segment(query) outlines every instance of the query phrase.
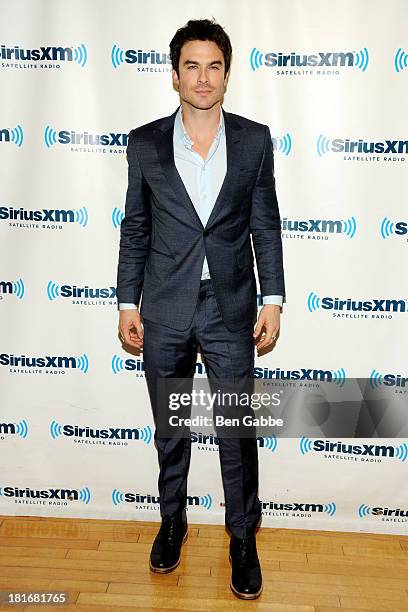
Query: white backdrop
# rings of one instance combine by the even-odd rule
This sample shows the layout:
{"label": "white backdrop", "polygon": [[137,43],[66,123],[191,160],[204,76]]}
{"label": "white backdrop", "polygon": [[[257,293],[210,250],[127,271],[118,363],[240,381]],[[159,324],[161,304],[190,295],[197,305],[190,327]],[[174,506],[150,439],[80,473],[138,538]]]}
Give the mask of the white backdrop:
{"label": "white backdrop", "polygon": [[[379,384],[396,380],[395,393],[407,394],[401,378],[407,376],[407,184],[408,7],[405,1],[260,1],[150,2],[123,0],[22,1],[12,4],[1,0],[0,115],[0,361],[1,391],[0,420],[0,514],[158,520],[157,487],[158,468],[142,357],[123,351],[117,336],[118,316],[115,293],[119,232],[127,183],[126,138],[132,128],[175,111],[179,100],[171,85],[170,63],[160,63],[174,32],[190,18],[214,17],[229,33],[233,48],[232,72],[223,108],[269,125],[275,146],[276,185],[281,214],[287,293],[279,342],[274,350],[257,361],[257,375],[268,377],[268,371],[331,370],[334,379],[354,376],[375,378]],[[406,439],[392,439],[385,454],[376,446],[374,457],[361,454],[365,440],[338,440],[355,444],[353,453],[320,451],[327,440],[260,439],[260,498],[264,504],[263,526],[378,532],[406,533],[408,507]],[[223,523],[225,517],[217,445],[201,443],[194,438],[189,484],[189,521]],[[402,300],[396,308],[375,313],[329,308],[335,298],[357,300]],[[290,54],[288,66],[276,65],[275,59]],[[349,150],[351,141],[359,141],[360,150]],[[140,52],[155,52],[144,61]]]}

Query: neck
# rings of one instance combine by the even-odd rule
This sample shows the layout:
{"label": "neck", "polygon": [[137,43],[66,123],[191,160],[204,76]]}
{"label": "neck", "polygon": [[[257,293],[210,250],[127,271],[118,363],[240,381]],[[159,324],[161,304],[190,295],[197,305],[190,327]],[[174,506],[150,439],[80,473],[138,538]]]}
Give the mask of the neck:
{"label": "neck", "polygon": [[192,139],[202,139],[213,134],[217,131],[220,122],[221,106],[220,102],[216,104],[210,109],[198,109],[182,101],[182,119],[186,130]]}

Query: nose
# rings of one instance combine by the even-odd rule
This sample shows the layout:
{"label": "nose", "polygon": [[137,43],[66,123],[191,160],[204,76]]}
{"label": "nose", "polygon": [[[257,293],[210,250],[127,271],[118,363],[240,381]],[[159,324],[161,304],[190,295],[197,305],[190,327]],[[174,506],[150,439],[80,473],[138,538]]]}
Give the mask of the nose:
{"label": "nose", "polygon": [[202,67],[199,72],[198,79],[198,83],[203,84],[207,84],[208,82],[208,77],[206,71],[204,67]]}

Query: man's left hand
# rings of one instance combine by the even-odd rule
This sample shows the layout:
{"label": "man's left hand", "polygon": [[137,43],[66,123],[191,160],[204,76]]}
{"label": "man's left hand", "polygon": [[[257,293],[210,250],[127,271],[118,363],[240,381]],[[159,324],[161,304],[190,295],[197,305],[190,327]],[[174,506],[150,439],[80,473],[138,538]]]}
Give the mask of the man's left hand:
{"label": "man's left hand", "polygon": [[[280,326],[280,311],[281,309],[279,305],[271,304],[265,304],[260,311],[253,335],[255,339],[255,343],[257,344],[257,351],[266,347],[275,342],[279,334]],[[261,330],[262,332],[262,336],[260,336]]]}

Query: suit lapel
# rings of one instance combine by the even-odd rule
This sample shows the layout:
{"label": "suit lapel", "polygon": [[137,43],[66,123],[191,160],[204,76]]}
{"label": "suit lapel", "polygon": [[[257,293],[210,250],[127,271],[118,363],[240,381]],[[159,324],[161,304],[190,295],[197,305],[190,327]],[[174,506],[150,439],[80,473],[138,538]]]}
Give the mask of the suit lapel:
{"label": "suit lapel", "polygon": [[[173,114],[165,118],[159,128],[154,131],[154,137],[158,153],[160,163],[163,171],[170,186],[189,212],[196,223],[203,229],[204,227],[179,174],[174,161],[173,134],[175,118],[178,108]],[[233,185],[238,177],[241,159],[241,152],[244,130],[230,115],[222,109],[224,117],[226,137],[227,168],[223,183],[205,227],[206,229],[214,221],[221,209],[228,193],[229,187]]]}
{"label": "suit lapel", "polygon": [[226,173],[219,193],[213,208],[207,222],[206,227],[213,223],[216,217],[229,200],[226,199],[230,188],[234,185],[239,175],[239,170],[242,159],[241,153],[245,128],[243,128],[227,113],[222,109],[224,117],[226,137],[227,167]]}
{"label": "suit lapel", "polygon": [[192,215],[194,220],[203,228],[203,226],[199,217],[177,170],[174,160],[173,133],[175,116],[178,110],[178,108],[173,114],[163,120],[162,125],[154,131],[154,137],[158,153],[159,160],[163,171],[166,177],[168,183],[175,193],[178,198],[185,206]]}

